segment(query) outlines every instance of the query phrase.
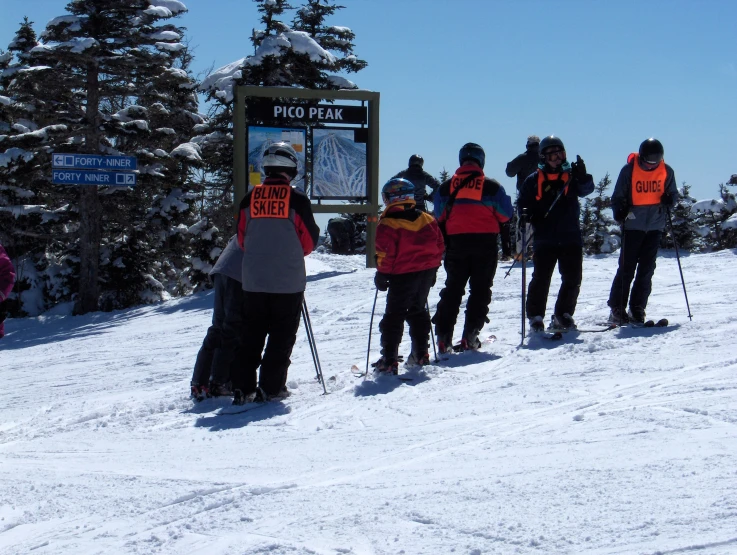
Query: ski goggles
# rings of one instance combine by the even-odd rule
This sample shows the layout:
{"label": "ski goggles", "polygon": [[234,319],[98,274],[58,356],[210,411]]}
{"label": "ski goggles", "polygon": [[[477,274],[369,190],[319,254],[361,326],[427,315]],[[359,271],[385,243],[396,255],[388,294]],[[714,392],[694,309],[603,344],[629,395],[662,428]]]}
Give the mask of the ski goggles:
{"label": "ski goggles", "polygon": [[555,150],[549,150],[543,153],[543,155],[546,161],[551,162],[557,160],[561,160],[561,161],[566,159],[566,154],[565,150],[559,148]]}

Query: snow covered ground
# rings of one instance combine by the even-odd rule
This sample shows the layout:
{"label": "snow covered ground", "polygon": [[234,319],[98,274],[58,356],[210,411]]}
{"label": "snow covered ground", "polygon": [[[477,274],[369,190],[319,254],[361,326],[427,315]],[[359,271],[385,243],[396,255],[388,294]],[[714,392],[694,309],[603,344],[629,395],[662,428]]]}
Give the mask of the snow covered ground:
{"label": "snow covered ground", "polygon": [[[519,349],[519,269],[503,280],[508,263],[500,265],[486,334],[498,337],[479,352],[456,355],[405,382],[392,378],[363,382],[350,374],[351,364],[365,365],[367,331],[373,297],[372,271],[363,268],[363,258],[314,255],[307,260],[311,278],[306,297],[330,394],[322,396],[303,329],[298,338],[289,379],[292,397],[240,415],[217,415],[230,404],[222,398],[194,404],[188,399],[188,385],[195,356],[210,320],[211,293],[114,313],[71,317],[50,316],[7,322],[8,335],[0,344],[0,362],[4,391],[0,405],[0,554],[272,554],[701,553],[737,553],[737,355],[733,343],[737,330],[737,253],[729,251],[682,259],[694,320],[689,323],[674,255],[660,254],[649,315],[669,318],[671,327],[582,334],[557,342],[536,339]],[[605,302],[616,265],[616,256],[587,257],[577,316],[579,327],[590,327],[607,317]],[[429,299],[434,310],[444,273]],[[375,329],[383,309],[384,294],[380,294]],[[378,333],[374,335],[372,360],[378,357]]]}

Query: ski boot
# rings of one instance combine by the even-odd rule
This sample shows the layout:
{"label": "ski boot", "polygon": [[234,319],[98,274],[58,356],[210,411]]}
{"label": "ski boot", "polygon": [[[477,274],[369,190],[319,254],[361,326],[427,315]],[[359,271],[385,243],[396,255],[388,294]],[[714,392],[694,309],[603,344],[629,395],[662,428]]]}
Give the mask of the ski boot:
{"label": "ski boot", "polygon": [[231,388],[231,383],[220,384],[215,382],[210,382],[209,387],[209,395],[212,397],[227,396],[231,396],[234,394]]}
{"label": "ski boot", "polygon": [[637,307],[630,307],[628,314],[629,321],[635,325],[641,326],[645,324],[646,318],[645,320],[646,315],[645,310],[641,308]]}
{"label": "ski boot", "polygon": [[405,366],[410,367],[419,366],[421,367],[429,364],[430,360],[428,340],[426,336],[424,339],[414,340],[412,342],[411,352],[405,363]]}
{"label": "ski boot", "polygon": [[461,351],[474,350],[478,350],[481,346],[481,342],[478,337],[480,330],[472,330],[468,331],[464,331],[463,337],[461,341],[460,348]]}
{"label": "ski boot", "polygon": [[629,321],[629,317],[625,311],[620,308],[616,308],[612,307],[610,313],[608,320],[610,324],[619,326],[626,325]]}
{"label": "ski boot", "polygon": [[567,331],[571,330],[576,329],[576,325],[574,320],[570,314],[566,313],[560,315],[554,314],[551,321],[551,328],[560,331]]}
{"label": "ski boot", "polygon": [[529,326],[531,331],[535,333],[540,333],[545,331],[544,321],[542,316],[535,316],[529,319]]}
{"label": "ski boot", "polygon": [[440,332],[436,330],[437,342],[438,354],[445,354],[453,352],[452,339],[452,331],[446,333]]}
{"label": "ski boot", "polygon": [[201,385],[193,382],[190,386],[190,397],[195,401],[199,402],[210,396],[208,386]]}
{"label": "ski boot", "polygon": [[390,359],[383,356],[373,365],[375,372],[384,374],[385,373],[397,375],[398,373],[398,363],[397,359]]}

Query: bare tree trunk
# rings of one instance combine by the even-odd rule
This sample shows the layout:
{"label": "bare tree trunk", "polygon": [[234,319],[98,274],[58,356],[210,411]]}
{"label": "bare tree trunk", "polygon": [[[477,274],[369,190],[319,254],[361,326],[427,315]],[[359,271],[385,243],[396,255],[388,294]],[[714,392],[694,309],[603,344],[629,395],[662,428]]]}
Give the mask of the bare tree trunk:
{"label": "bare tree trunk", "polygon": [[[99,200],[97,187],[93,185],[80,191],[79,203],[80,217],[79,241],[80,253],[80,270],[78,295],[74,309],[74,314],[83,314],[98,310],[99,290],[98,279],[101,236],[101,208]],[[89,62],[87,70],[87,100],[86,111],[87,129],[85,135],[85,144],[87,152],[91,154],[98,154],[99,148],[99,120],[98,116],[100,95],[99,86],[99,69],[96,62]]]}

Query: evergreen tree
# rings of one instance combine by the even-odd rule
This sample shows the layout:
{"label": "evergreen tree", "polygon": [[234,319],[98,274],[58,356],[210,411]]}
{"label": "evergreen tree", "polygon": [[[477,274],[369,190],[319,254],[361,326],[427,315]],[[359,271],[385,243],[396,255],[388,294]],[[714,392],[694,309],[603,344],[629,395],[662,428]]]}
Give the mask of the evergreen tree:
{"label": "evergreen tree", "polygon": [[608,171],[603,178],[598,182],[595,188],[596,196],[591,199],[587,199],[582,216],[582,224],[584,228],[584,242],[586,253],[591,254],[611,253],[619,247],[620,242],[619,233],[619,227],[609,214],[611,207],[611,199],[606,193],[612,183]]}
{"label": "evergreen tree", "polygon": [[[332,5],[326,1],[309,1],[297,11],[292,28],[284,22],[284,18],[293,7],[285,0],[254,0],[258,5],[262,29],[254,30],[251,37],[255,53],[213,72],[203,81],[201,88],[211,105],[208,122],[196,128],[199,136],[192,140],[202,147],[204,163],[211,186],[205,197],[215,226],[220,229],[232,229],[233,215],[233,177],[232,173],[233,159],[232,132],[234,87],[239,85],[300,87],[310,89],[337,89],[356,88],[355,84],[334,72],[356,72],[367,65],[353,54],[353,34],[348,28],[325,25],[325,19],[343,7]],[[264,120],[249,122],[267,125],[279,125],[277,121]]]}
{"label": "evergreen tree", "polygon": [[[95,154],[113,154],[142,155],[138,188],[123,192],[118,188],[100,191],[95,187],[76,189],[68,197],[79,217],[78,240],[70,254],[79,256],[78,294],[75,312],[82,313],[97,309],[100,296],[99,281],[104,279],[108,289],[120,290],[123,281],[129,292],[121,292],[120,305],[135,303],[135,290],[145,290],[145,286],[159,287],[151,274],[153,246],[136,242],[152,236],[135,211],[150,207],[150,194],[166,177],[177,182],[155,158],[167,158],[170,154],[162,149],[157,153],[146,147],[152,143],[153,128],[152,113],[168,110],[155,91],[163,79],[183,77],[171,72],[176,54],[185,47],[181,43],[181,30],[169,24],[156,25],[185,11],[185,6],[177,0],[72,0],[67,6],[68,15],[56,18],[49,23],[43,35],[44,43],[32,49],[31,55],[35,63],[51,67],[65,91],[73,92],[76,111],[84,111],[84,117],[71,127],[64,146],[65,150]],[[100,274],[101,253],[115,267],[127,270],[116,280],[113,273]],[[116,245],[127,244],[128,258],[116,255]],[[123,218],[127,220],[125,232],[119,227]],[[135,270],[134,260],[142,266]]]}
{"label": "evergreen tree", "polygon": [[702,250],[704,246],[702,239],[698,232],[697,218],[691,208],[696,201],[690,194],[690,186],[683,182],[683,186],[679,193],[679,198],[678,202],[671,212],[671,219],[673,227],[673,233],[671,233],[671,229],[667,225],[661,241],[661,248],[673,248],[673,234],[675,235],[676,241],[679,249],[690,251]]}
{"label": "evergreen tree", "polygon": [[[57,89],[58,83],[49,67],[33,65],[32,52],[39,45],[31,22],[25,17],[5,54],[0,57],[0,90],[5,100],[0,99],[0,141],[0,229],[5,232],[0,239],[12,254],[17,271],[16,292],[31,289],[59,292],[64,290],[64,286],[52,288],[47,282],[49,272],[62,275],[70,269],[66,261],[58,261],[48,254],[49,246],[64,244],[68,239],[69,210],[59,201],[59,191],[50,184],[50,153],[68,129],[65,109],[46,100],[48,94]],[[47,308],[41,295],[25,295],[17,298],[15,315],[35,314]]]}

